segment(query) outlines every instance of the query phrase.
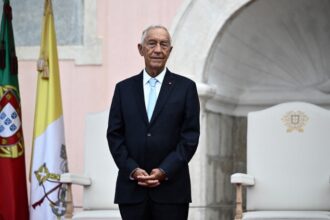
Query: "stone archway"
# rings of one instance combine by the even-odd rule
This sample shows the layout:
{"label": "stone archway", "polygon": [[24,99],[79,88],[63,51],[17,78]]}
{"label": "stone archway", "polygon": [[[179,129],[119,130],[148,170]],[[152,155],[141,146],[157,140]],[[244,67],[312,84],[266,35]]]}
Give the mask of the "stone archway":
{"label": "stone archway", "polygon": [[330,61],[330,16],[328,12],[330,8],[330,2],[326,0],[222,0],[186,0],[172,28],[174,49],[169,62],[169,67],[177,72],[185,74],[197,82],[202,105],[201,121],[202,125],[200,145],[197,154],[192,161],[193,201],[190,219],[231,219],[231,208],[233,204],[233,192],[229,182],[230,173],[234,171],[245,171],[245,150],[246,114],[250,111],[261,109],[278,103],[292,100],[307,101],[330,108]]}

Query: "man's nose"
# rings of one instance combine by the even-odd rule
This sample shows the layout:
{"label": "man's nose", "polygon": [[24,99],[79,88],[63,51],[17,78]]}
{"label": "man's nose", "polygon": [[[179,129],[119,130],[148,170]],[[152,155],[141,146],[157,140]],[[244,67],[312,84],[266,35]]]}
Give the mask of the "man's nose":
{"label": "man's nose", "polygon": [[157,43],[154,49],[154,52],[161,52],[162,50],[160,43]]}

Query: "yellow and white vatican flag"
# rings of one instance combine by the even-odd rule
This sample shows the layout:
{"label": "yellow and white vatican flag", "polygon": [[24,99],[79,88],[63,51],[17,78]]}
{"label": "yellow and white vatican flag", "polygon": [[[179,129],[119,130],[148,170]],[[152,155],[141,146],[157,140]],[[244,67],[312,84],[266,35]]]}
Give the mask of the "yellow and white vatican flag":
{"label": "yellow and white vatican flag", "polygon": [[30,220],[52,220],[63,219],[67,210],[66,195],[68,190],[67,185],[59,183],[61,173],[68,172],[67,159],[65,145],[63,117],[60,82],[56,38],[51,0],[45,0],[43,23],[41,40],[40,57],[38,61],[38,79],[36,100],[34,124],[33,143],[33,149],[31,161],[30,180],[31,180],[30,199]]}

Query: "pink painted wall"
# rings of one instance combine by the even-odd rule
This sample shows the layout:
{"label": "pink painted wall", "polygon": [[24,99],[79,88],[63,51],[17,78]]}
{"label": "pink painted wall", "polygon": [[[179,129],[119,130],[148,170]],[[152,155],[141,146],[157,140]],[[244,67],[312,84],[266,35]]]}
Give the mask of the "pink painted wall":
{"label": "pink painted wall", "polygon": [[[113,0],[97,0],[97,14],[98,34],[103,40],[102,47],[103,65],[77,66],[72,60],[60,60],[60,71],[62,87],[62,95],[65,126],[66,144],[67,148],[70,172],[78,173],[82,173],[83,169],[83,149],[84,119],[86,113],[91,112],[102,111],[109,107],[112,98],[114,86],[118,81],[138,73],[143,69],[144,65],[143,59],[138,53],[137,44],[140,40],[141,33],[144,28],[153,24],[161,24],[170,28],[174,17],[184,0],[141,0],[137,1],[123,0],[119,1]],[[19,75],[23,114],[23,126],[25,138],[27,171],[29,171],[31,152],[33,124],[37,74],[36,69],[36,61],[19,61]],[[74,202],[75,206],[81,206],[82,202],[82,188],[74,185],[73,190]]]}

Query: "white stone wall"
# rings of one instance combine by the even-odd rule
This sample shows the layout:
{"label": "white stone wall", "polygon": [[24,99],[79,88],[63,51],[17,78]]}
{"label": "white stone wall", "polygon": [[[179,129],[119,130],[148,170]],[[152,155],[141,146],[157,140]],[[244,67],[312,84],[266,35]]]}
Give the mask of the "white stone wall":
{"label": "white stone wall", "polygon": [[234,188],[230,183],[230,175],[235,172],[244,172],[246,169],[246,117],[238,117],[209,112],[203,112],[204,119],[202,129],[202,142],[199,146],[199,149],[191,164],[193,193],[193,203],[191,204],[189,220],[227,220],[233,218],[233,212],[235,193]]}

